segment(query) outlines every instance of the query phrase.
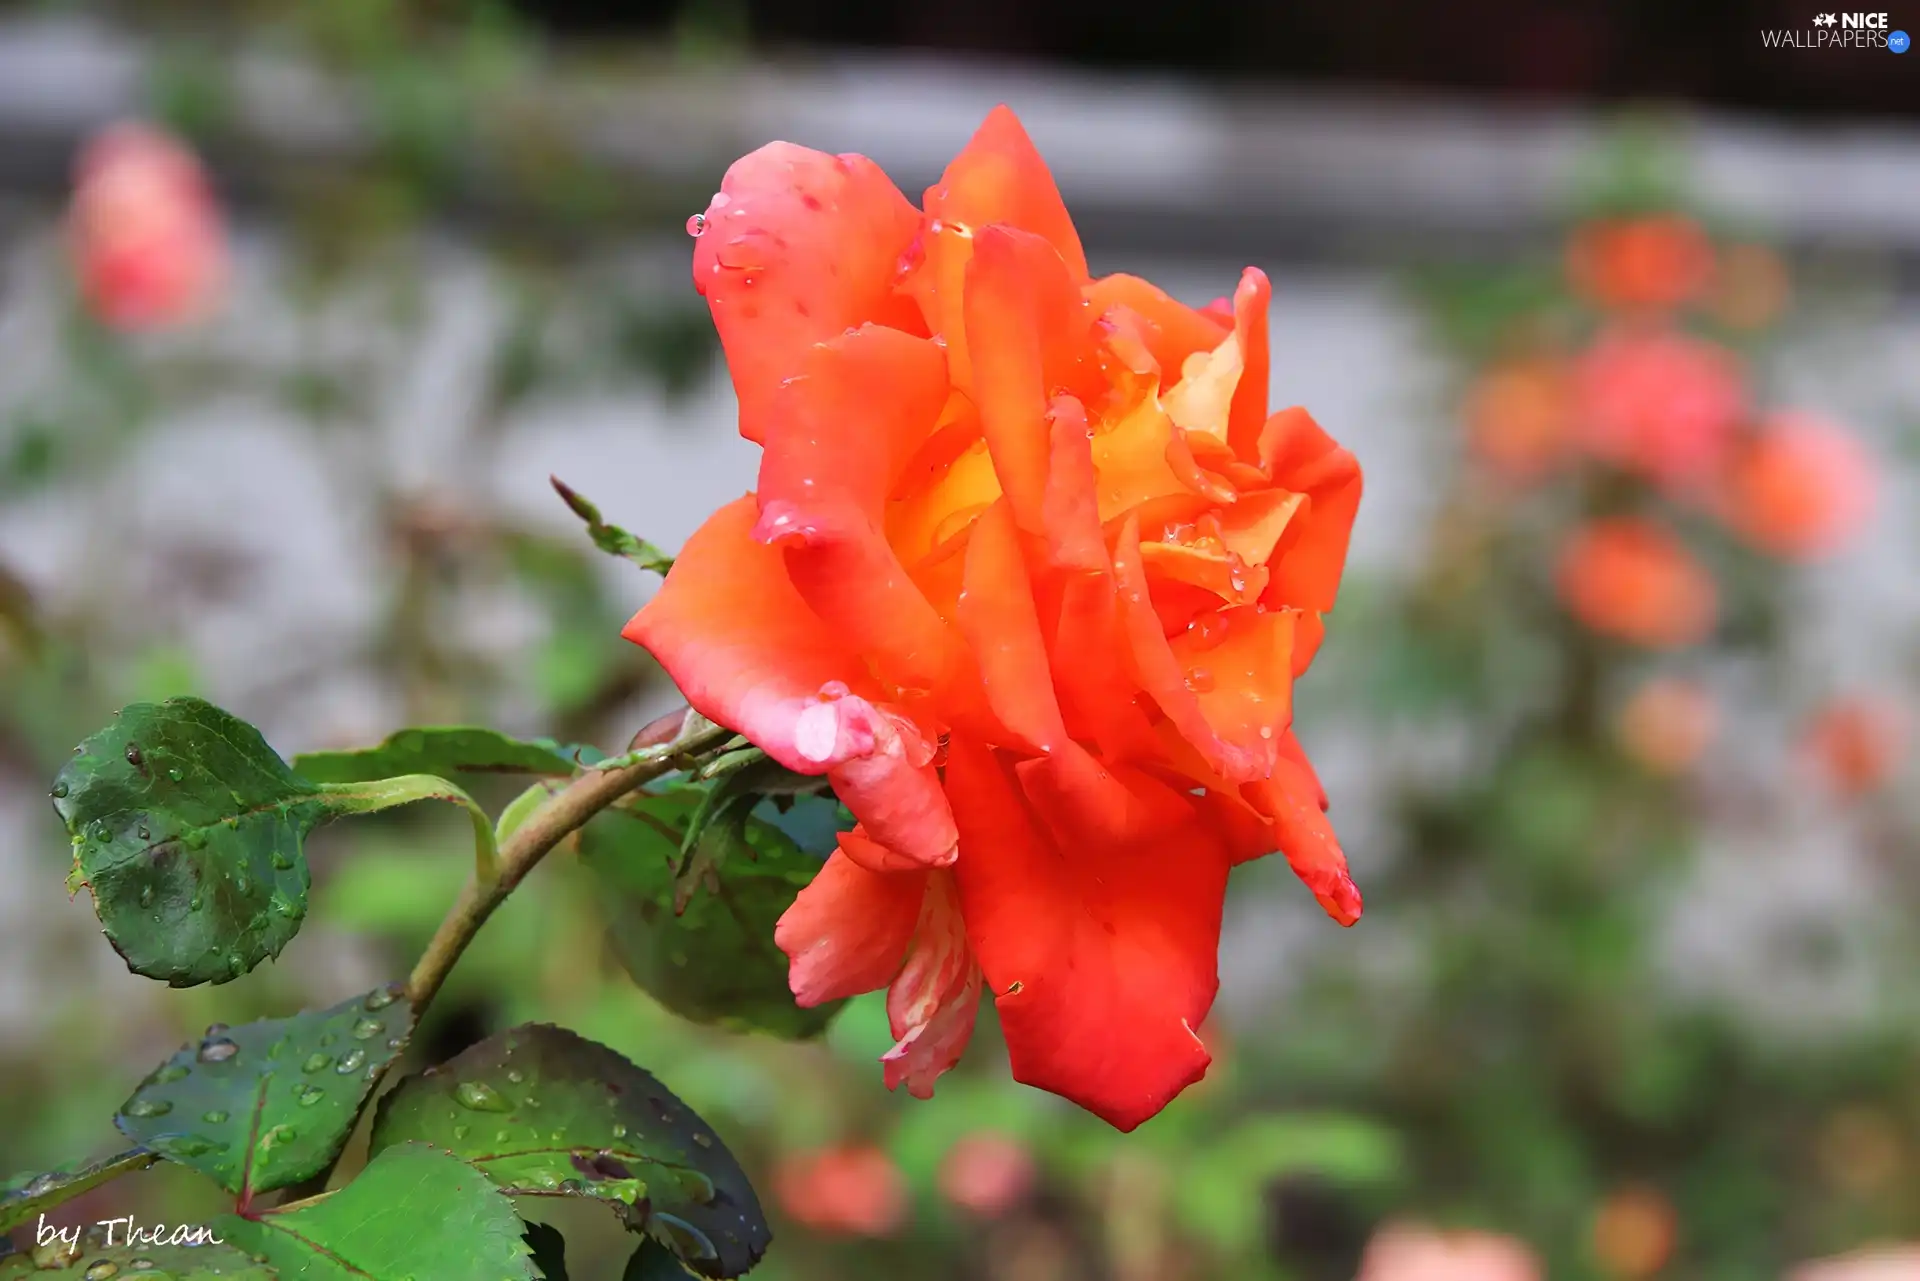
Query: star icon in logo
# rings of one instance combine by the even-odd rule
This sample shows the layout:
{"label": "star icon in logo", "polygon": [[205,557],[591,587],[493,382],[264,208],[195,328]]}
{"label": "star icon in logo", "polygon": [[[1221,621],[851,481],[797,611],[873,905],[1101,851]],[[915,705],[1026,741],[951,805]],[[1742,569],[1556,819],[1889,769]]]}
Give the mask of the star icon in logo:
{"label": "star icon in logo", "polygon": [[1824,13],[1816,16],[1813,20],[1813,25],[1817,26],[1830,27],[1836,24],[1837,20],[1835,13]]}

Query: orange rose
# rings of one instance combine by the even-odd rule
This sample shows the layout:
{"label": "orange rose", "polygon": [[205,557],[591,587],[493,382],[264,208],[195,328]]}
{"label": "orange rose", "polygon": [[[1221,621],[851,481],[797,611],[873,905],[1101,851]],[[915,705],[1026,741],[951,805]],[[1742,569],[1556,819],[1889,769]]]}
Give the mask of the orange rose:
{"label": "orange rose", "polygon": [[1577,380],[1580,440],[1594,457],[1639,474],[1673,491],[1695,491],[1718,475],[1735,440],[1735,433],[1748,407],[1742,369],[1731,352],[1715,344],[1676,333],[1621,331],[1602,335],[1580,359]]}
{"label": "orange rose", "polygon": [[820,1233],[872,1237],[890,1236],[906,1221],[910,1196],[903,1176],[887,1153],[870,1145],[851,1145],[783,1158],[775,1168],[773,1182],[775,1194],[783,1210],[796,1221]]}
{"label": "orange rose", "polygon": [[1714,248],[1703,230],[1691,220],[1674,214],[1602,220],[1577,228],[1569,244],[1567,269],[1576,290],[1600,306],[1617,309],[1668,309],[1700,295],[1714,273]]}
{"label": "orange rose", "polygon": [[709,301],[739,397],[742,433],[765,447],[757,491],[725,507],[691,538],[660,593],[625,629],[660,660],[692,705],[801,773],[826,774],[859,822],[777,927],[803,1005],[886,987],[897,1045],[885,1057],[887,1083],[926,1097],[968,1042],[982,983],[994,993],[1016,1078],[1075,1100],[1122,1128],[1137,1126],[1205,1072],[1210,1056],[1194,1032],[1213,1004],[1226,875],[1233,864],[1280,849],[1330,913],[1350,924],[1362,908],[1324,811],[1327,801],[1291,729],[1291,682],[1311,662],[1339,581],[1361,486],[1359,466],[1299,408],[1268,414],[1267,278],[1249,268],[1226,316],[1190,309],[1136,276],[1093,277],[1050,174],[1012,113],[998,108],[915,210],[871,160],[773,143],[735,163],[697,226],[694,279]]}
{"label": "orange rose", "polygon": [[225,283],[226,265],[224,231],[202,167],[192,152],[174,138],[148,126],[129,123],[107,129],[88,144],[78,163],[68,229],[82,293],[90,309],[107,325],[130,329],[164,326],[192,319],[207,308]]}
{"label": "orange rose", "polygon": [[1836,426],[1806,415],[1781,415],[1766,425],[1735,461],[1727,482],[1724,505],[1728,524],[1756,548],[1781,557],[1814,558],[1839,550],[1871,514],[1875,492],[1875,476],[1865,451],[1853,436]]}
{"label": "orange rose", "polygon": [[1650,648],[1677,648],[1702,640],[1711,629],[1717,613],[1717,595],[1711,578],[1669,531],[1651,522],[1628,517],[1595,521],[1572,536],[1561,556],[1558,573],[1559,591],[1570,612],[1593,631]]}

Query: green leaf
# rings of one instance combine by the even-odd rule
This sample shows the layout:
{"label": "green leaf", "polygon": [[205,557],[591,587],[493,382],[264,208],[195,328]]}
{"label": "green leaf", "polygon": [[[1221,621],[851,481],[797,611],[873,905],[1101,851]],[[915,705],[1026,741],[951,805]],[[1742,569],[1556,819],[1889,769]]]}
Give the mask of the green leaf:
{"label": "green leaf", "polygon": [[740,1276],[762,1257],[770,1237],[756,1194],[735,1159],[710,1128],[657,1080],[608,1048],[551,1025],[527,1025],[490,1038],[435,1069],[408,1079],[381,1101],[369,1148],[377,1154],[416,1139],[432,1143],[469,1160],[512,1195],[571,1195],[595,1198],[611,1206],[632,1229],[645,1231],[706,1277]]}
{"label": "green leaf", "polygon": [[282,1278],[323,1281],[539,1281],[512,1203],[465,1162],[420,1144],[405,1144],[380,1153],[351,1183],[336,1192],[253,1218],[222,1216],[212,1225],[228,1241],[264,1259]]}
{"label": "green leaf", "polygon": [[822,866],[771,823],[737,810],[704,830],[689,877],[676,876],[686,830],[704,814],[701,787],[684,787],[637,795],[596,817],[580,832],[579,857],[604,886],[612,949],[638,985],[672,1011],[690,1020],[802,1039],[820,1034],[840,1010],[840,1001],[805,1010],[796,1004],[788,984],[788,960],[773,943],[773,925]]}
{"label": "green leaf", "polygon": [[41,1267],[57,1268],[60,1276],[98,1281],[111,1277],[140,1281],[275,1281],[276,1273],[209,1229],[135,1222],[132,1228],[146,1234],[163,1225],[169,1239],[177,1234],[208,1233],[194,1244],[161,1244],[148,1241],[128,1242],[129,1225],[116,1223],[111,1229],[89,1227],[78,1241],[78,1248],[69,1255],[60,1242],[49,1242],[47,1246],[0,1261],[0,1281],[49,1276]]}
{"label": "green leaf", "polygon": [[72,1164],[52,1171],[21,1174],[0,1185],[0,1235],[45,1211],[122,1175],[145,1169],[159,1159],[154,1152],[137,1149],[92,1161]]}
{"label": "green leaf", "polygon": [[523,1236],[529,1248],[537,1273],[545,1281],[569,1281],[565,1260],[565,1240],[559,1230],[548,1224],[537,1222],[527,1222]]}
{"label": "green leaf", "polygon": [[690,1275],[671,1252],[650,1239],[643,1242],[631,1257],[622,1275],[622,1281],[685,1281]]}
{"label": "green leaf", "polygon": [[293,771],[315,783],[352,783],[378,780],[406,774],[507,773],[566,776],[603,758],[599,750],[586,746],[563,746],[549,739],[519,740],[486,728],[461,726],[402,728],[376,746],[357,750],[312,752],[293,757]]}
{"label": "green leaf", "polygon": [[1184,1228],[1222,1252],[1234,1254],[1257,1248],[1262,1230],[1262,1188],[1281,1176],[1309,1174],[1347,1188],[1364,1188],[1385,1186],[1404,1172],[1406,1159],[1397,1133],[1368,1118],[1344,1114],[1291,1113],[1243,1118],[1232,1131],[1191,1154],[1180,1177],[1174,1181],[1174,1211]]}
{"label": "green leaf", "polygon": [[164,1157],[200,1171],[247,1202],[254,1194],[290,1185],[324,1171],[341,1151],[379,1077],[403,1050],[413,1025],[413,1012],[401,986],[395,983],[326,1010],[228,1028],[214,1024],[200,1043],[185,1045],[147,1078],[114,1119],[121,1132]]}
{"label": "green leaf", "polygon": [[52,786],[56,809],[68,827],[76,851],[70,889],[89,888],[105,935],[133,971],[180,987],[235,979],[281,951],[298,930],[306,909],[309,875],[302,851],[303,838],[330,815],[327,804],[314,787],[295,775],[252,726],[199,699],[182,698],[126,707],[113,724],[83,742]]}
{"label": "green leaf", "polygon": [[587,523],[589,537],[600,550],[629,560],[646,570],[664,575],[672,568],[673,559],[655,546],[620,527],[606,523],[595,505],[556,477],[550,477],[550,483],[575,514]]}
{"label": "green leaf", "polygon": [[83,742],[56,779],[51,793],[76,849],[69,889],[89,889],[105,935],[134,972],[182,987],[233,980],[282,951],[304,919],[310,880],[302,842],[313,829],[339,815],[371,812],[419,800],[445,800],[464,806],[473,819],[480,868],[490,871],[494,852],[492,821],[462,790],[440,778],[418,775],[352,784],[316,784],[292,771],[253,727],[199,698],[177,698],[125,707],[113,724]]}

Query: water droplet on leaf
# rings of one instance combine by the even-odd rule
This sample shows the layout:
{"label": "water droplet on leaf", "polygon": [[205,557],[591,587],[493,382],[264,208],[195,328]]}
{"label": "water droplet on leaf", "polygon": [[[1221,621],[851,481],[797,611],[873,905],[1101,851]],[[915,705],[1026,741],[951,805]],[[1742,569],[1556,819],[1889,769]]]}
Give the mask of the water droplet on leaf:
{"label": "water droplet on leaf", "polygon": [[512,1110],[512,1104],[491,1087],[482,1082],[461,1082],[456,1090],[455,1098],[460,1105],[471,1110],[491,1112],[507,1112]]}
{"label": "water droplet on leaf", "polygon": [[178,783],[184,778],[183,773],[178,767],[172,767],[167,770],[167,776],[170,781]]}
{"label": "water droplet on leaf", "polygon": [[332,1056],[316,1052],[308,1057],[301,1067],[304,1072],[312,1073],[321,1071],[332,1064]]}
{"label": "water droplet on leaf", "polygon": [[270,865],[275,869],[281,871],[290,870],[294,865],[291,857],[280,850],[275,850],[269,856]]}
{"label": "water droplet on leaf", "polygon": [[719,1256],[711,1240],[701,1231],[690,1224],[670,1214],[655,1212],[654,1223],[667,1238],[671,1248],[684,1259],[700,1261],[713,1260]]}
{"label": "water droplet on leaf", "polygon": [[137,744],[129,743],[125,750],[125,758],[128,764],[138,769],[142,767],[144,762],[143,754]]}
{"label": "water droplet on leaf", "polygon": [[151,1078],[151,1084],[166,1084],[183,1079],[190,1075],[190,1069],[184,1065],[176,1064],[170,1064],[155,1072]]}
{"label": "water droplet on leaf", "polygon": [[350,1075],[366,1063],[366,1052],[359,1048],[353,1048],[341,1057],[335,1070],[338,1075]]}
{"label": "water droplet on leaf", "polygon": [[51,790],[52,797],[56,799],[63,799],[69,795],[69,788],[67,784],[63,783],[56,783]]}
{"label": "water droplet on leaf", "polygon": [[506,1075],[509,1082],[516,1084],[524,1082],[524,1074],[518,1069],[510,1069]]}
{"label": "water droplet on leaf", "polygon": [[221,1062],[233,1058],[238,1052],[239,1048],[236,1043],[223,1037],[218,1037],[206,1041],[200,1046],[197,1056],[201,1062]]}
{"label": "water droplet on leaf", "polygon": [[310,1107],[316,1105],[326,1097],[324,1091],[310,1085],[302,1088],[296,1098],[300,1107]]}
{"label": "water droplet on leaf", "polygon": [[383,988],[370,993],[363,1002],[364,1008],[370,1011],[377,1011],[392,1005],[398,994],[391,988]]}
{"label": "water droplet on leaf", "polygon": [[85,1281],[103,1281],[107,1278],[115,1276],[119,1271],[118,1265],[110,1260],[100,1260],[87,1267],[82,1275]]}
{"label": "water droplet on leaf", "polygon": [[172,1102],[162,1099],[135,1098],[126,1105],[124,1112],[128,1116],[146,1118],[164,1115],[172,1110]]}
{"label": "water droplet on leaf", "polygon": [[384,1030],[384,1026],[378,1019],[364,1018],[355,1023],[352,1030],[353,1037],[358,1040],[368,1040],[378,1035]]}
{"label": "water droplet on leaf", "polygon": [[221,1124],[229,1119],[229,1113],[223,1110],[215,1109],[204,1113],[202,1119],[209,1124]]}

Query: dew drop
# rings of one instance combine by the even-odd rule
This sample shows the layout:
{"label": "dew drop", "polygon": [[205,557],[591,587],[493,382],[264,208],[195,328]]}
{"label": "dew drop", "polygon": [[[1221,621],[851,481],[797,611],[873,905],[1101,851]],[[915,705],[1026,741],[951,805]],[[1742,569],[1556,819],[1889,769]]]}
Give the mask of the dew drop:
{"label": "dew drop", "polygon": [[377,1011],[392,1005],[398,994],[390,987],[385,987],[370,993],[365,999],[363,1003],[364,1008],[370,1011]]}
{"label": "dew drop", "polygon": [[235,875],[233,884],[236,893],[242,896],[249,894],[252,888],[252,881],[243,871]]}
{"label": "dew drop", "polygon": [[290,870],[293,866],[293,860],[284,851],[274,850],[269,856],[270,865],[277,870],[283,871]]}
{"label": "dew drop", "polygon": [[500,1113],[512,1111],[512,1104],[491,1087],[482,1082],[463,1082],[457,1087],[455,1095],[457,1103],[471,1110]]}
{"label": "dew drop", "polygon": [[235,1042],[222,1036],[205,1041],[200,1047],[197,1056],[201,1062],[222,1062],[233,1058],[238,1052],[239,1048]]}
{"label": "dew drop", "polygon": [[335,1069],[336,1074],[343,1075],[349,1075],[361,1068],[366,1063],[366,1054],[364,1050],[356,1047],[342,1055]]}
{"label": "dew drop", "polygon": [[204,896],[197,892],[189,899],[189,907],[191,911],[200,911],[204,905]]}
{"label": "dew drop", "polygon": [[326,1096],[323,1090],[309,1085],[302,1088],[297,1096],[298,1105],[302,1107],[311,1107],[322,1101]]}
{"label": "dew drop", "polygon": [[693,1137],[696,1144],[704,1148],[709,1148],[713,1145],[711,1137],[704,1133],[695,1133]]}
{"label": "dew drop", "polygon": [[223,1110],[215,1109],[204,1113],[202,1119],[209,1124],[221,1124],[229,1119],[229,1113]]}
{"label": "dew drop", "polygon": [[151,1078],[151,1084],[166,1084],[183,1079],[190,1075],[190,1069],[184,1065],[176,1064],[170,1064],[153,1074]]}
{"label": "dew drop", "polygon": [[357,1040],[370,1040],[385,1030],[381,1021],[370,1018],[363,1018],[355,1023],[352,1030],[352,1036]]}
{"label": "dew drop", "polygon": [[167,776],[170,781],[178,783],[183,780],[183,772],[177,767],[172,767],[167,770]]}
{"label": "dew drop", "polygon": [[51,790],[52,797],[56,799],[63,799],[69,795],[69,788],[67,784],[63,783],[56,783]]}
{"label": "dew drop", "polygon": [[153,887],[150,884],[142,887],[139,897],[139,905],[144,908],[152,905],[155,896]]}
{"label": "dew drop", "polygon": [[151,840],[151,832],[147,825],[142,824],[137,827],[137,835],[140,840],[145,841]]}
{"label": "dew drop", "polygon": [[579,1195],[585,1192],[585,1184],[582,1180],[574,1179],[565,1179],[559,1185],[559,1191],[572,1195]]}
{"label": "dew drop", "polygon": [[686,229],[689,236],[697,238],[703,234],[708,223],[704,213],[696,213],[689,218],[686,223]]}
{"label": "dew drop", "polygon": [[145,1271],[152,1270],[157,1266],[153,1260],[143,1257],[138,1257],[129,1261],[128,1266],[130,1270],[139,1271]]}
{"label": "dew drop", "polygon": [[118,1265],[111,1261],[102,1259],[87,1267],[82,1275],[85,1281],[103,1281],[107,1278],[115,1276],[119,1271]]}
{"label": "dew drop", "polygon": [[523,1083],[524,1079],[524,1073],[518,1069],[510,1069],[506,1074],[508,1081],[515,1084]]}
{"label": "dew drop", "polygon": [[224,1151],[230,1146],[224,1141],[212,1140],[198,1136],[186,1135],[172,1138],[168,1141],[167,1150],[169,1155],[191,1158]]}
{"label": "dew drop", "polygon": [[1193,693],[1202,694],[1212,691],[1215,687],[1215,679],[1210,671],[1202,668],[1194,668],[1187,672],[1185,678],[1186,688]]}
{"label": "dew drop", "polygon": [[387,1044],[388,1049],[397,1050],[404,1048],[406,1042],[404,1037],[396,1037],[388,1039]]}
{"label": "dew drop", "polygon": [[452,1134],[453,1138],[457,1141],[463,1141],[468,1135],[470,1131],[470,1127],[464,1124],[460,1124],[453,1127]]}
{"label": "dew drop", "polygon": [[53,1190],[59,1184],[59,1177],[51,1173],[44,1173],[31,1180],[22,1190],[21,1195],[25,1198],[34,1198]]}
{"label": "dew drop", "polygon": [[315,1052],[308,1057],[302,1065],[302,1070],[307,1073],[313,1073],[321,1071],[330,1066],[333,1060],[329,1054]]}
{"label": "dew drop", "polygon": [[126,1115],[139,1118],[148,1118],[164,1115],[172,1110],[172,1102],[162,1099],[136,1098],[128,1103],[123,1111]]}
{"label": "dew drop", "polygon": [[297,1132],[292,1127],[283,1124],[272,1127],[260,1139],[258,1147],[262,1149],[270,1149],[293,1142],[297,1137]]}
{"label": "dew drop", "polygon": [[125,758],[128,764],[136,768],[142,767],[144,760],[141,750],[137,744],[129,743],[125,750]]}
{"label": "dew drop", "polygon": [[611,1128],[611,1133],[614,1138],[618,1139],[627,1137],[628,1129],[625,1124],[616,1122]]}

